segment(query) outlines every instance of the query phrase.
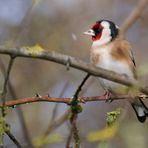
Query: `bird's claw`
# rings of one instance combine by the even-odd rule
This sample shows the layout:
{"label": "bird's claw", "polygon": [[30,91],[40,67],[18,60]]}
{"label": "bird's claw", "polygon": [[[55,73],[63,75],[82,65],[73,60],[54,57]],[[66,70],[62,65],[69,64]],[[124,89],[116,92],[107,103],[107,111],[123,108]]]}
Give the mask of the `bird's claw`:
{"label": "bird's claw", "polygon": [[105,102],[110,103],[113,101],[112,97],[112,93],[108,91],[106,91],[104,95],[105,97]]}
{"label": "bird's claw", "polygon": [[84,98],[80,98],[77,100],[81,103],[86,103],[85,99]]}

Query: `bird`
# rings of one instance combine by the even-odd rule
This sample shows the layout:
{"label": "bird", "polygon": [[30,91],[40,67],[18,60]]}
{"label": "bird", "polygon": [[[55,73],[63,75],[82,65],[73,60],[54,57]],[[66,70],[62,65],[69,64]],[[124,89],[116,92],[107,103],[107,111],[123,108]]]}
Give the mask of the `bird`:
{"label": "bird", "polygon": [[[122,32],[118,26],[113,22],[109,20],[102,19],[95,22],[92,26],[88,31],[84,32],[85,35],[87,35],[91,36],[92,40],[92,44],[90,52],[90,59],[91,63],[97,67],[100,67],[105,69],[110,70],[122,75],[126,78],[130,80],[137,80],[136,64],[134,58],[132,50],[130,43],[126,40]],[[108,80],[102,78],[98,78],[101,86],[104,88],[105,92],[105,96],[109,97],[111,95],[126,93],[129,93],[130,91],[128,87],[124,86],[121,84]],[[146,118],[148,115],[148,109],[147,107],[141,99],[137,98],[133,99],[129,99],[131,100],[129,101],[135,112],[137,117],[140,122],[145,122]],[[125,88],[127,89],[121,89],[123,88],[121,87]],[[124,90],[123,92],[121,91]]]}

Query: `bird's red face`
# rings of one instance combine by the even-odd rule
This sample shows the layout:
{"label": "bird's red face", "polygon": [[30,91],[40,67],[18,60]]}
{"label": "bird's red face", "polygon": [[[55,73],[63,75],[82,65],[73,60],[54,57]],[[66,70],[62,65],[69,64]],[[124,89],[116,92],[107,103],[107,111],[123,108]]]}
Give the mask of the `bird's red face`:
{"label": "bird's red face", "polygon": [[100,39],[102,34],[103,26],[100,24],[102,23],[96,22],[93,26],[92,28],[85,32],[84,33],[84,34],[92,36],[92,40],[95,41]]}
{"label": "bird's red face", "polygon": [[93,41],[97,42],[100,45],[102,45],[112,41],[118,36],[118,32],[119,30],[118,26],[117,26],[112,22],[108,20],[100,20],[96,22],[92,27],[92,28],[85,32],[83,33],[90,36],[91,36]]}
{"label": "bird's red face", "polygon": [[101,37],[103,28],[100,23],[95,23],[97,24],[93,25],[92,30],[93,30],[95,34],[96,35],[92,36],[92,40],[95,41],[100,39]]}

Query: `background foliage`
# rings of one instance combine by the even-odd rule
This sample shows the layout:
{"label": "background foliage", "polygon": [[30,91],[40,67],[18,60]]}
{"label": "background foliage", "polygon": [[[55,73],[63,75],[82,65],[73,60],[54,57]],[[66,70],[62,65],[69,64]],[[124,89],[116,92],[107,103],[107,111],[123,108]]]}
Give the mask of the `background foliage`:
{"label": "background foliage", "polygon": [[[92,1],[86,0],[25,0],[0,0],[0,44],[7,47],[38,46],[51,51],[52,50],[79,58],[85,61],[89,62],[89,51],[91,44],[91,40],[81,34],[91,26],[94,21],[105,18],[113,21],[120,26],[133,9],[138,1],[132,0],[105,0],[101,1],[93,0]],[[135,114],[126,100],[119,101],[115,101],[110,104],[103,102],[96,102],[83,105],[83,111],[78,118],[78,127],[80,131],[81,142],[81,146],[86,148],[93,147],[109,147],[132,148],[133,146],[136,148],[146,148],[148,144],[147,140],[148,130],[147,122],[144,124],[140,124],[137,120]],[[50,62],[43,61],[35,59],[17,58],[15,61],[11,72],[10,79],[17,98],[32,96],[36,93],[43,94],[49,94],[54,97],[63,96],[72,96],[75,90],[83,78],[85,73],[71,68],[67,72],[66,67]],[[65,146],[65,142],[69,134],[69,122],[65,122],[60,128],[58,128],[51,133],[47,139],[42,140],[42,136],[53,119],[52,114],[53,110],[57,105],[53,103],[35,103],[21,106],[25,121],[31,140],[35,146],[51,147],[56,148]],[[147,48],[148,38],[148,8],[146,8],[138,20],[128,31],[125,35],[127,39],[131,42],[137,66],[140,71],[140,83],[143,85],[147,85],[147,70],[148,66],[147,59],[148,52]],[[102,132],[102,130],[106,130],[106,113],[119,108],[123,108],[124,112],[123,118],[116,127],[112,127],[113,129],[112,136],[103,140],[98,138],[95,142],[90,138],[86,138],[94,131]],[[20,121],[18,107],[7,109],[6,119],[10,126],[12,132],[22,145],[28,145],[23,135],[24,129]],[[81,94],[91,96],[100,95],[104,93],[99,84],[96,78],[90,78]],[[68,108],[66,105],[58,104],[56,111],[56,117],[60,117]],[[12,141],[5,135],[4,140],[6,147],[15,147]],[[0,55],[3,65],[8,66],[8,57],[4,55]],[[0,69],[0,88],[2,88],[4,77]],[[7,95],[7,100],[13,98],[9,89]],[[0,119],[0,126],[3,125],[3,119]],[[4,132],[0,128],[0,133]]]}

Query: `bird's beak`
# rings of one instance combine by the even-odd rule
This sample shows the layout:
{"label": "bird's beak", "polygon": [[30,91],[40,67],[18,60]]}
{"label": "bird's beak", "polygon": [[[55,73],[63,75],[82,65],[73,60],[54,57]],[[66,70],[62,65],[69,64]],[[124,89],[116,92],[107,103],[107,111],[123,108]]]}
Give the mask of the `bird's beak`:
{"label": "bird's beak", "polygon": [[95,34],[94,30],[90,29],[89,30],[83,33],[84,34],[86,35],[95,36]]}

